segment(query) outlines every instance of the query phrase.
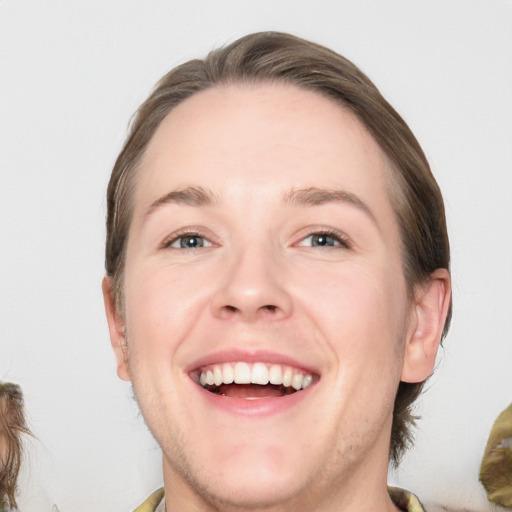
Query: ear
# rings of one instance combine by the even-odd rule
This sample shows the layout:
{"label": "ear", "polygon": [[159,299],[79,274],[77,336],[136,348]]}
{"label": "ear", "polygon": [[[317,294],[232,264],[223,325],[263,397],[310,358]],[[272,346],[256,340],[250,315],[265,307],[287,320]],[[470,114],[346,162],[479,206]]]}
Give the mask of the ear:
{"label": "ear", "polygon": [[403,382],[415,383],[424,381],[432,374],[438,349],[451,301],[451,282],[449,272],[445,269],[438,269],[431,274],[429,280],[417,290],[412,312],[412,316],[407,336],[404,361],[401,378]]}
{"label": "ear", "polygon": [[106,314],[110,336],[111,343],[117,362],[117,374],[122,380],[129,381],[130,379],[128,368],[128,364],[127,347],[125,331],[125,322],[123,317],[118,311],[115,304],[112,280],[108,276],[104,276],[102,283],[102,289]]}

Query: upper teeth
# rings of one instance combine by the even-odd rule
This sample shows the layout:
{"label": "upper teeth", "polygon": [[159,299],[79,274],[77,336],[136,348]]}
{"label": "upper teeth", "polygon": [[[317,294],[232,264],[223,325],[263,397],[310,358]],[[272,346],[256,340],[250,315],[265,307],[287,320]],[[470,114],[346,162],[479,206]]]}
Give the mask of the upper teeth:
{"label": "upper teeth", "polygon": [[311,385],[313,380],[313,376],[293,367],[277,364],[263,363],[259,362],[250,364],[245,362],[232,362],[234,363],[215,364],[201,369],[199,381],[202,386],[211,385],[219,386],[223,384],[252,384],[265,385],[269,384],[278,385],[282,385],[286,387],[292,387],[296,390],[304,389]]}

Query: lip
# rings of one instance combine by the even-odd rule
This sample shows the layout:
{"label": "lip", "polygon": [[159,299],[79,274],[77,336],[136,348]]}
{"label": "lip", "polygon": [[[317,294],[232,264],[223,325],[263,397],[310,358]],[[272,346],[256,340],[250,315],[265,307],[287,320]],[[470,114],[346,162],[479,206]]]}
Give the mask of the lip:
{"label": "lip", "polygon": [[198,385],[191,379],[192,384],[202,399],[206,401],[206,406],[210,408],[214,408],[231,414],[249,417],[260,417],[283,413],[307,398],[316,386],[316,383],[303,390],[298,391],[289,395],[285,395],[280,397],[258,398],[253,400],[241,398],[236,398],[219,395],[210,392]]}
{"label": "lip", "polygon": [[273,364],[281,364],[294,367],[307,373],[319,376],[319,371],[310,365],[306,365],[287,355],[274,352],[258,350],[251,351],[235,349],[215,352],[196,360],[185,368],[185,373],[189,376],[189,381],[201,399],[206,402],[205,406],[228,413],[248,417],[262,417],[285,412],[309,397],[316,387],[320,378],[315,379],[314,383],[305,389],[286,395],[278,397],[259,398],[252,400],[244,398],[234,398],[212,393],[199,385],[193,375],[201,367],[238,361],[250,363],[261,362],[267,362]]}
{"label": "lip", "polygon": [[275,364],[280,364],[290,366],[309,374],[319,375],[319,370],[313,366],[307,365],[288,355],[269,351],[256,350],[251,351],[235,349],[233,350],[224,350],[212,353],[196,360],[185,368],[185,373],[190,374],[202,367],[217,364],[236,362],[241,362],[254,363],[259,362]]}

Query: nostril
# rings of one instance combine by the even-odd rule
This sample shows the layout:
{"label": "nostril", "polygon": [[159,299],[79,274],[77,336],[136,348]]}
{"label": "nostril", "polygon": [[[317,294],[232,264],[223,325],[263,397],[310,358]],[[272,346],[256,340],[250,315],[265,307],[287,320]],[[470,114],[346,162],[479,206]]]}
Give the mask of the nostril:
{"label": "nostril", "polygon": [[248,318],[256,318],[260,314],[268,318],[277,319],[281,308],[279,306],[272,304],[268,304],[253,308],[249,307],[246,308],[234,306],[230,304],[224,304],[219,311],[220,315],[226,318],[232,318],[241,315]]}

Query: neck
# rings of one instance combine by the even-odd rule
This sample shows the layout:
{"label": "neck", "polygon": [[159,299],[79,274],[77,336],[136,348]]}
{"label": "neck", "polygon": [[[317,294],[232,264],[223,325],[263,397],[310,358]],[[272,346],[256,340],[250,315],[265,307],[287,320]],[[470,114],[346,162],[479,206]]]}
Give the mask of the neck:
{"label": "neck", "polygon": [[246,495],[243,502],[230,499],[219,495],[189,479],[185,478],[164,458],[164,476],[166,499],[166,512],[288,512],[292,509],[296,512],[393,512],[399,511],[390,498],[387,489],[387,476],[388,462],[386,457],[376,466],[374,458],[370,457],[356,467],[352,467],[346,474],[335,476],[325,474],[316,479],[316,483],[291,496],[272,497],[268,501],[256,500],[251,501]]}

